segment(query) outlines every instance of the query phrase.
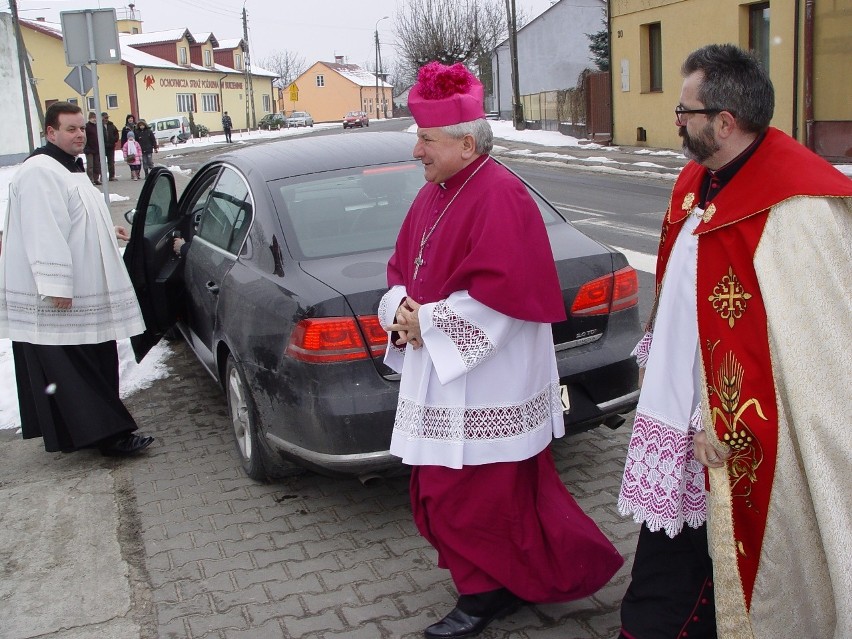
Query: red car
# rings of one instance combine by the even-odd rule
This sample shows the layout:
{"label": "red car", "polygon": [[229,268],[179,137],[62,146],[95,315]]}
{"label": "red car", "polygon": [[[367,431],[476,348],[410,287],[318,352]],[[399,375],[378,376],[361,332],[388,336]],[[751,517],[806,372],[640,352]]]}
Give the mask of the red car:
{"label": "red car", "polygon": [[357,126],[360,127],[369,127],[369,118],[365,112],[361,111],[351,111],[346,114],[343,119],[343,129],[350,128]]}

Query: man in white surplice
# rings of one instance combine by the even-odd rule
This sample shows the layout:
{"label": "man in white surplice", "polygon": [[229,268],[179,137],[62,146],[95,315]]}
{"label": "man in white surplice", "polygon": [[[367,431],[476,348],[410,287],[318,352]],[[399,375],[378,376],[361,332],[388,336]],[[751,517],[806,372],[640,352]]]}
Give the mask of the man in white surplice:
{"label": "man in white surplice", "polygon": [[116,340],[143,332],[144,324],[134,291],[118,250],[117,239],[128,240],[126,228],[113,226],[107,206],[98,190],[90,183],[78,157],[86,144],[85,120],[79,107],[60,101],[48,107],[45,117],[47,143],[24,162],[11,181],[2,230],[4,241],[0,255],[0,336],[12,339],[23,438],[43,437],[46,450],[69,452],[84,448],[98,448],[104,455],[119,456],[134,454],[149,446],[154,438],[133,434],[137,426],[118,396],[118,362]]}

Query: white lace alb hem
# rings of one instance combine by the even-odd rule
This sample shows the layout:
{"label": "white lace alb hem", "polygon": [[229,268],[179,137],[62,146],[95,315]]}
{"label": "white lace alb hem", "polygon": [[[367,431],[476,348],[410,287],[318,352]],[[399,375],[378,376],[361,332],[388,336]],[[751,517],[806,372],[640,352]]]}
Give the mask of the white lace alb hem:
{"label": "white lace alb hem", "polygon": [[623,515],[632,515],[636,523],[643,523],[652,531],[663,529],[671,538],[679,533],[685,523],[695,529],[706,521],[706,502],[705,475],[703,467],[695,458],[692,443],[693,431],[678,429],[637,410],[627,457],[618,503],[619,512]]}

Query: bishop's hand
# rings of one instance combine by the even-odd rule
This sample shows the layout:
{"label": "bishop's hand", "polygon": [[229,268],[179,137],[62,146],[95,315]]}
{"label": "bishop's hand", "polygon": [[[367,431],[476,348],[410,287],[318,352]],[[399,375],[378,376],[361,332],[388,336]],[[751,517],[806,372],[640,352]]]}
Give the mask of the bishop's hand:
{"label": "bishop's hand", "polygon": [[388,330],[398,333],[398,338],[394,343],[400,347],[410,343],[414,349],[420,349],[423,345],[418,314],[421,305],[410,298],[406,298],[396,311],[395,318],[396,322],[388,327]]}

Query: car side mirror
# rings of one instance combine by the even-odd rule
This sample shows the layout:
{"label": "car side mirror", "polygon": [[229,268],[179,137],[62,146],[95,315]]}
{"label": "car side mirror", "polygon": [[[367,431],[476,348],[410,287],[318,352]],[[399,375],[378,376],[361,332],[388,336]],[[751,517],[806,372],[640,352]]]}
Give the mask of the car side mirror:
{"label": "car side mirror", "polygon": [[132,225],[134,217],[135,217],[136,212],[137,211],[134,209],[127,211],[123,214],[127,222]]}

